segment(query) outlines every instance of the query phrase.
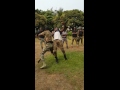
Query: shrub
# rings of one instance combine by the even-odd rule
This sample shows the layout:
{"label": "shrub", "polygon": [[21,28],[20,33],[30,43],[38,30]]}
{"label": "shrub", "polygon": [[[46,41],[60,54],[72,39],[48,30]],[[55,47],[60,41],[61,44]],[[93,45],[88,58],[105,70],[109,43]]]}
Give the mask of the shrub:
{"label": "shrub", "polygon": [[72,31],[69,31],[68,34],[68,36],[72,36]]}

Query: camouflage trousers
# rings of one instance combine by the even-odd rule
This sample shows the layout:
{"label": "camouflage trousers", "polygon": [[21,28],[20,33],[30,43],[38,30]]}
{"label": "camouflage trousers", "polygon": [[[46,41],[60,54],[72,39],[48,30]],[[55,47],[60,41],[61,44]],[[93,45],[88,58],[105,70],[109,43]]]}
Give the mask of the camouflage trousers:
{"label": "camouflage trousers", "polygon": [[44,55],[47,51],[51,51],[52,55],[53,53],[53,43],[46,43],[46,45],[41,54],[40,57],[41,60],[44,61]]}
{"label": "camouflage trousers", "polygon": [[40,38],[40,45],[42,50],[43,48],[43,43],[46,44],[44,40],[44,38]]}
{"label": "camouflage trousers", "polygon": [[57,47],[59,47],[64,55],[65,53],[65,51],[63,47],[63,41],[61,40],[57,40],[59,39],[53,41],[53,43],[54,47],[53,45],[53,52],[56,58],[57,56]]}
{"label": "camouflage trousers", "polygon": [[66,44],[67,49],[68,47],[68,43],[67,38],[62,38],[63,40],[63,46],[65,41]]}
{"label": "camouflage trousers", "polygon": [[80,41],[82,45],[83,43],[83,36],[79,36],[77,39],[77,44],[78,46]]}
{"label": "camouflage trousers", "polygon": [[72,44],[71,42],[72,46],[75,39],[76,43],[77,45],[77,37],[72,37]]}

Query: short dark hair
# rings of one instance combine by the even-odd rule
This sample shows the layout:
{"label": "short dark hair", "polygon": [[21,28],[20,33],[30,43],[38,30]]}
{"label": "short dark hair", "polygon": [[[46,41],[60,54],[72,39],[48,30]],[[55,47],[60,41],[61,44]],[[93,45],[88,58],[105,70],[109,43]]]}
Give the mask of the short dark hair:
{"label": "short dark hair", "polygon": [[50,29],[46,24],[45,29],[46,30],[50,30]]}

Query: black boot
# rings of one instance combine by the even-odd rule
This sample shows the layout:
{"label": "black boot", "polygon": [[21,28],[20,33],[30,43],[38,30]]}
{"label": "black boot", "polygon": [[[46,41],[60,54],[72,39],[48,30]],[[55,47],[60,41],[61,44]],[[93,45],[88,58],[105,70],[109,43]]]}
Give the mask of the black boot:
{"label": "black boot", "polygon": [[56,59],[56,63],[58,63],[58,59],[59,58],[55,57]]}
{"label": "black boot", "polygon": [[67,60],[65,53],[64,56],[65,60]]}

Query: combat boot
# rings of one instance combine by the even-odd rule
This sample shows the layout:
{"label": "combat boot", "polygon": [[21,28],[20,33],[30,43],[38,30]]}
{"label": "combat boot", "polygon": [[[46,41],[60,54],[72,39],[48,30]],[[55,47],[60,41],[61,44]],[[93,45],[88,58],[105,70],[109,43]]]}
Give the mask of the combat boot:
{"label": "combat boot", "polygon": [[55,57],[56,61],[56,63],[58,63],[58,59],[59,58]]}
{"label": "combat boot", "polygon": [[64,54],[64,57],[66,61],[67,59],[66,54]]}
{"label": "combat boot", "polygon": [[40,68],[42,69],[46,67],[46,64],[44,60],[43,63],[43,64]]}

